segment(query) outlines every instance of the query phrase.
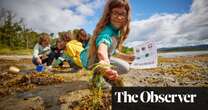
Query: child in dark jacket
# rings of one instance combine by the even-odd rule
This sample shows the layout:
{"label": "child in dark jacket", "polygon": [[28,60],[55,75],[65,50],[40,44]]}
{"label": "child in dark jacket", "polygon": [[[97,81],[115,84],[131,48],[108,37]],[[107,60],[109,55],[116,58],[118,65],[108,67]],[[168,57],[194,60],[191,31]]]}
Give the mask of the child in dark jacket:
{"label": "child in dark jacket", "polygon": [[[64,50],[66,44],[65,41],[60,38],[59,37],[56,41],[56,44],[55,45],[51,47],[51,51],[49,55],[48,64],[50,67],[52,64],[54,59],[56,59],[56,61],[59,57],[63,56]],[[63,65],[63,62],[62,62],[58,65],[61,66]]]}
{"label": "child in dark jacket", "polygon": [[[70,67],[71,72],[76,72],[80,70],[82,68],[75,62],[78,60],[73,60],[76,58],[72,56],[70,56],[73,52],[77,52],[75,47],[77,46],[74,47],[74,41],[76,40],[71,40],[71,39],[68,33],[65,33],[60,36],[59,37],[56,41],[56,45],[51,47],[51,51],[49,55],[49,62],[50,64],[49,69],[51,69],[53,65],[53,67],[60,66],[62,66],[64,61],[69,62],[67,63],[71,66]],[[81,46],[82,48],[82,45],[80,42]]]}

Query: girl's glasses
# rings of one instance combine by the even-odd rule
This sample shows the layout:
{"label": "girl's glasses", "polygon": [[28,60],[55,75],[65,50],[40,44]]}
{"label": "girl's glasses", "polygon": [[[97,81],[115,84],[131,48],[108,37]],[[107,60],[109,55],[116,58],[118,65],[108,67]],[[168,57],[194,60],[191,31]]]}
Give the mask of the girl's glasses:
{"label": "girl's glasses", "polygon": [[112,13],[112,16],[117,17],[119,17],[126,18],[127,14],[128,13],[122,12],[112,11],[111,15]]}

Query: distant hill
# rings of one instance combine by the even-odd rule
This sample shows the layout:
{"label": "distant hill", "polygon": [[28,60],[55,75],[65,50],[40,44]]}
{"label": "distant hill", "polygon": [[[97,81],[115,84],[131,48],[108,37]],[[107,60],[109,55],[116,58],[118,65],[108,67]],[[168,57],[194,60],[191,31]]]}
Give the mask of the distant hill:
{"label": "distant hill", "polygon": [[195,51],[204,50],[208,50],[208,45],[206,44],[202,45],[190,46],[176,47],[164,48],[159,48],[158,51],[161,52],[165,52],[178,51]]}

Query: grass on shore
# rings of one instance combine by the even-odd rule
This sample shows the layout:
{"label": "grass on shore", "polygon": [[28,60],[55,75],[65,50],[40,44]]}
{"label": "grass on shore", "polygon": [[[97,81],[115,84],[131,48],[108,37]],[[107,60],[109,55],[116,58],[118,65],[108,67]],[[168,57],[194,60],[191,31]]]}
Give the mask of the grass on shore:
{"label": "grass on shore", "polygon": [[32,49],[15,49],[7,48],[3,47],[5,48],[0,47],[0,55],[32,55]]}

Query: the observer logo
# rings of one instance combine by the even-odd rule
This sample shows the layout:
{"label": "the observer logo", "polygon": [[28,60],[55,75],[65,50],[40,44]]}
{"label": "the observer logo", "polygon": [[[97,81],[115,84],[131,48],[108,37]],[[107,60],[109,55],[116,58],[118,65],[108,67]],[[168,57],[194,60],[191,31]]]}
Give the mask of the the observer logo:
{"label": "the observer logo", "polygon": [[113,87],[112,90],[112,110],[171,110],[184,110],[184,108],[191,110],[197,110],[203,108],[207,108],[208,102],[208,88],[202,87]]}
{"label": "the observer logo", "polygon": [[128,91],[124,91],[122,92],[115,92],[114,95],[116,99],[117,103],[139,103],[137,102],[144,103],[194,103],[196,100],[197,95],[195,94],[157,94],[153,91],[142,91],[141,93],[137,94],[129,94]]}

